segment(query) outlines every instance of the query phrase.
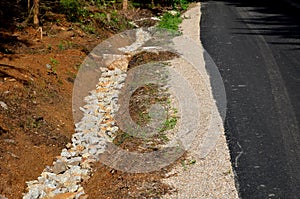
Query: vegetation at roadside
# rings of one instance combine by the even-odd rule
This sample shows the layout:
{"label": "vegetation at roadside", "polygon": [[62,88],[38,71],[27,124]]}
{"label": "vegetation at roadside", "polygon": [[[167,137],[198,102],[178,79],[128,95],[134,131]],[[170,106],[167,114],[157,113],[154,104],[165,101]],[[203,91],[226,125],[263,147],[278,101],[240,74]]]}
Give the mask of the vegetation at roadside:
{"label": "vegetation at roadside", "polygon": [[158,85],[153,84],[149,84],[142,87],[138,89],[134,92],[130,101],[129,110],[131,116],[133,120],[136,124],[140,126],[145,127],[151,123],[152,119],[149,112],[150,107],[154,104],[158,103],[163,106],[166,113],[166,119],[157,127],[155,135],[150,136],[146,136],[141,138],[137,138],[121,130],[118,131],[115,138],[114,137],[113,143],[127,150],[136,151],[136,150],[141,152],[148,151],[156,150],[162,145],[166,144],[170,139],[167,134],[167,131],[174,129],[177,123],[178,113],[177,109],[173,108],[171,102],[169,94],[166,91],[162,91]]}
{"label": "vegetation at roadside", "polygon": [[178,31],[179,27],[179,25],[182,21],[181,15],[181,11],[186,11],[191,1],[185,0],[175,0],[173,1],[172,2],[172,11],[169,11],[164,14],[161,18],[161,20],[158,25],[161,29],[162,28],[174,31]]}
{"label": "vegetation at roadside", "polygon": [[166,13],[162,16],[160,23],[159,21],[159,27],[162,28],[170,30],[178,31],[179,27],[179,25],[182,21],[181,16],[180,18],[180,13],[177,13],[174,15],[171,13],[168,12]]}
{"label": "vegetation at roadside", "polygon": [[115,33],[116,32],[122,31],[133,27],[126,19],[122,14],[120,10],[122,10],[120,7],[121,5],[115,1],[90,0],[89,1],[77,0],[60,0],[60,7],[59,11],[65,14],[68,20],[72,22],[79,23],[82,30],[83,30],[87,33],[93,34],[97,34],[97,30],[105,28],[110,30]]}
{"label": "vegetation at roadside", "polygon": [[[79,24],[79,27],[88,33],[96,34],[98,29],[108,29],[115,33],[132,27],[126,15],[127,10],[146,8],[158,13],[165,13],[162,18],[162,22],[158,25],[161,27],[173,30],[178,30],[177,26],[181,21],[179,13],[187,9],[189,4],[193,0],[148,0],[144,1],[138,0],[134,0],[130,1],[126,0],[53,0],[55,1],[47,0],[27,0],[23,1],[17,1],[16,5],[13,3],[8,1],[4,2],[0,2],[0,26],[15,26],[13,27],[19,30],[23,30],[27,25],[33,25],[36,27],[43,26],[47,20],[51,20],[52,13],[60,13],[65,14],[66,18],[71,22]],[[172,15],[167,10],[178,11],[178,14]],[[60,23],[57,19],[55,22]],[[18,14],[17,18],[14,16]]]}
{"label": "vegetation at roadside", "polygon": [[[60,0],[61,10],[67,17],[70,21],[83,23],[82,28],[87,32],[92,33],[96,33],[94,25],[98,24],[103,27],[107,27],[121,31],[127,28],[130,28],[131,26],[119,13],[118,9],[121,10],[121,5],[117,3],[119,1],[88,0],[90,1],[76,0]],[[131,7],[136,6],[145,6],[152,9],[163,6],[170,7],[171,11],[166,12],[161,18],[161,20],[159,23],[159,27],[162,28],[178,31],[178,26],[182,21],[180,16],[180,12],[187,9],[191,1],[187,0],[160,1],[155,1],[145,1],[141,2],[137,1],[131,1],[130,4]],[[128,2],[126,5],[128,6]],[[124,3],[123,8],[124,10]]]}

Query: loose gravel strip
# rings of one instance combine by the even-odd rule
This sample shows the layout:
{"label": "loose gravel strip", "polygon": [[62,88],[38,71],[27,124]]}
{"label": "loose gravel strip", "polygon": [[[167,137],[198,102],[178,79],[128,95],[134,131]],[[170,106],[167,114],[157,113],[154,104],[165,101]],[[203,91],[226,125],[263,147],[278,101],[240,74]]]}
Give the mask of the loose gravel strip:
{"label": "loose gravel strip", "polygon": [[[183,199],[187,198],[192,199],[213,199],[218,198],[235,199],[239,197],[235,186],[234,177],[230,161],[229,150],[227,145],[223,126],[223,122],[217,108],[215,101],[211,99],[209,101],[214,103],[211,109],[211,124],[208,129],[200,128],[199,135],[203,135],[201,132],[205,131],[212,135],[212,141],[209,136],[205,139],[200,136],[195,139],[187,155],[187,159],[181,163],[183,165],[176,165],[170,173],[170,177],[162,181],[176,188],[177,192],[171,195],[167,194],[162,197],[166,199]],[[200,34],[199,27],[201,15],[199,2],[194,7],[188,10],[184,15],[184,19],[181,25],[183,32],[183,36],[187,36],[193,40],[195,44],[199,46],[198,48],[192,48],[196,45],[188,45],[183,43],[183,41],[178,41],[178,48],[180,48],[183,55],[196,63],[194,65],[199,70],[204,82],[211,87],[210,81],[214,81],[213,77],[208,75],[206,71],[206,65],[203,54],[204,54],[204,50],[200,41]],[[182,74],[185,74],[190,77],[190,82],[196,83],[200,80],[195,77],[194,72],[182,63],[175,64],[179,61],[174,60],[173,66]],[[209,103],[200,104],[203,110]],[[208,150],[202,150],[200,146],[208,146]],[[203,120],[199,120],[199,123],[203,124],[208,121]],[[202,84],[199,84],[197,90],[201,90]],[[199,96],[202,102],[207,99]],[[209,88],[210,92],[212,98],[212,88]],[[207,139],[208,143],[204,143]]]}
{"label": "loose gravel strip", "polygon": [[124,84],[126,76],[126,70],[121,70],[117,68],[110,70],[106,68],[101,68],[102,76],[99,80],[96,90],[91,91],[89,96],[85,98],[86,105],[81,109],[85,115],[79,123],[75,124],[76,132],[72,137],[72,143],[67,144],[67,148],[63,149],[60,155],[51,167],[47,167],[42,173],[38,179],[33,181],[27,182],[28,192],[24,195],[23,199],[44,198],[87,198],[80,183],[89,178],[92,171],[90,164],[98,160],[99,154],[105,151],[107,143],[112,141],[115,133],[118,129],[113,119],[119,107],[117,103],[118,99],[118,93]]}

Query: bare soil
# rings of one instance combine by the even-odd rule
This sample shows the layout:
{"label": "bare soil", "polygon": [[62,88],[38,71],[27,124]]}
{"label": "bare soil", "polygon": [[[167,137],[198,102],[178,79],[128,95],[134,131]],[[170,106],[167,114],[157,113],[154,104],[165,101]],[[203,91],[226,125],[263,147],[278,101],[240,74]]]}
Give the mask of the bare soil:
{"label": "bare soil", "polygon": [[[0,106],[0,194],[8,198],[21,198],[26,188],[25,182],[36,179],[47,165],[51,165],[56,157],[70,140],[71,136],[74,132],[74,125],[72,113],[72,91],[75,78],[80,65],[87,54],[99,43],[113,34],[116,30],[102,29],[97,30],[97,34],[89,34],[73,24],[68,22],[63,15],[51,13],[55,23],[44,23],[42,32],[30,27],[19,29],[0,29],[0,101],[6,104],[7,108]],[[113,170],[98,162],[94,167],[96,171],[91,179],[84,183],[84,187],[90,198],[158,198],[165,193],[175,191],[160,180],[167,171],[162,171],[149,174],[128,174]],[[140,9],[123,13],[128,19],[135,19],[152,16],[151,11]],[[131,62],[132,67],[140,60],[148,62],[159,56],[147,55],[141,55]],[[133,116],[144,110],[140,107],[132,107]],[[140,25],[153,25],[151,20]],[[167,60],[174,55],[166,55]]]}
{"label": "bare soil", "polygon": [[[127,198],[159,198],[167,193],[171,194],[177,190],[167,184],[162,182],[162,179],[169,177],[168,174],[172,167],[165,168],[155,172],[138,174],[133,174],[117,171],[104,165],[100,162],[94,165],[94,172],[92,177],[84,183],[84,189],[91,199],[112,198],[112,199]],[[169,94],[160,90],[158,86],[153,84],[149,84],[141,87],[136,90],[131,97],[129,103],[129,109],[130,115],[134,122],[135,122],[141,126],[145,126],[150,122],[148,117],[149,109],[152,105],[158,102],[167,106],[168,106]],[[123,149],[129,151],[133,151],[142,153],[156,151],[159,145],[167,141],[164,136],[164,130],[154,136],[146,139],[134,137],[119,129],[113,143]],[[156,61],[166,61],[178,56],[176,54],[167,52],[160,52],[159,54],[147,52],[142,52],[131,58],[128,66],[129,70],[139,65],[150,63]],[[177,164],[180,160],[173,164]]]}
{"label": "bare soil", "polygon": [[159,198],[163,195],[167,193],[171,193],[175,191],[168,185],[162,182],[161,179],[164,178],[167,171],[162,171],[153,173],[139,174],[132,174],[124,173],[119,171],[113,170],[99,163],[94,167],[95,171],[94,174],[84,185],[84,189],[91,199],[108,199],[131,198]]}

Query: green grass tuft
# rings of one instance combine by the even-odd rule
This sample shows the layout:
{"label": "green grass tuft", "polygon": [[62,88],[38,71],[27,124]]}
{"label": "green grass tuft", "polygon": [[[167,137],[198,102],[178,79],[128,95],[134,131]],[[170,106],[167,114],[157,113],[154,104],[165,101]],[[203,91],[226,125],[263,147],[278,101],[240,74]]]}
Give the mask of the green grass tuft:
{"label": "green grass tuft", "polygon": [[179,27],[179,25],[182,21],[182,17],[181,19],[180,14],[173,15],[170,13],[165,13],[162,17],[160,22],[159,23],[159,27],[162,28],[175,31],[178,31]]}

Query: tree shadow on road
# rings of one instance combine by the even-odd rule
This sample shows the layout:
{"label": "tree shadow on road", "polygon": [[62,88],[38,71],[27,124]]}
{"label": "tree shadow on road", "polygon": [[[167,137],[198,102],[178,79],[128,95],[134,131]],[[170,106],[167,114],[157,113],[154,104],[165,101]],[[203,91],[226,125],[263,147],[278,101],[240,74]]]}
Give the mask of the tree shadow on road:
{"label": "tree shadow on road", "polygon": [[[275,45],[285,45],[287,50],[300,50],[300,0],[299,2],[299,6],[295,6],[295,4],[291,4],[288,0],[216,0],[214,1],[224,2],[228,5],[238,7],[244,9],[253,14],[246,17],[240,18],[236,20],[247,25],[247,29],[237,29],[233,28],[233,33],[239,35],[244,35],[242,34],[251,35],[262,35],[271,38],[269,39],[273,41],[268,44]],[[249,29],[251,29],[252,33],[249,33]],[[201,2],[209,2],[205,0]],[[296,0],[293,2],[297,2]]]}

